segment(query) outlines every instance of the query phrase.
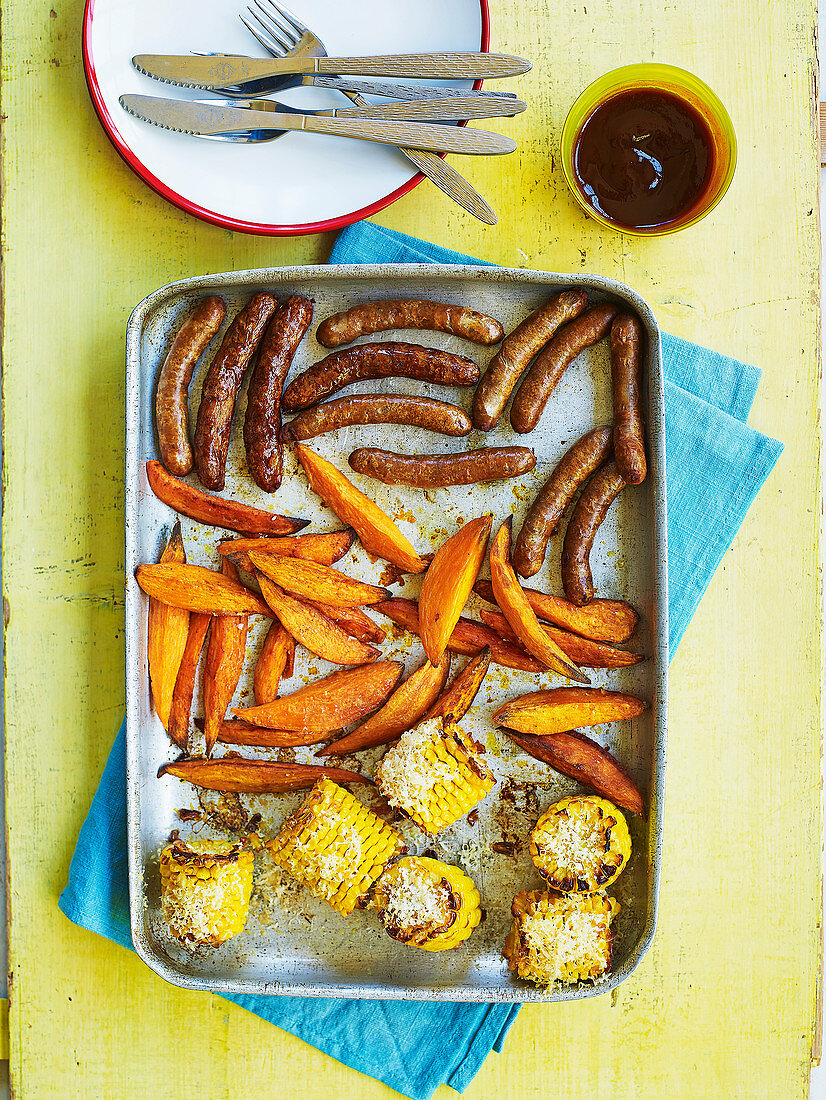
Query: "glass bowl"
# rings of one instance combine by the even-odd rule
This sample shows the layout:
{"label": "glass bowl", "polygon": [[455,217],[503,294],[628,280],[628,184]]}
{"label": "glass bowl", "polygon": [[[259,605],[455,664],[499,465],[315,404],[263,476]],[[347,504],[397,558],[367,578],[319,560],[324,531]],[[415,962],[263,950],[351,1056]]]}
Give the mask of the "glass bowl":
{"label": "glass bowl", "polygon": [[[566,118],[561,137],[562,164],[566,180],[573,195],[588,215],[609,228],[632,236],[650,237],[670,234],[695,224],[708,214],[723,198],[732,180],[736,164],[736,135],[729,115],[716,94],[701,80],[686,70],[666,64],[640,63],[613,70],[594,81],[579,96]],[[635,228],[617,223],[596,210],[585,196],[574,171],[574,156],[577,140],[584,125],[598,107],[618,94],[642,89],[654,89],[670,93],[687,102],[705,121],[711,134],[714,152],[712,173],[699,204],[693,204],[678,218],[660,226]]]}

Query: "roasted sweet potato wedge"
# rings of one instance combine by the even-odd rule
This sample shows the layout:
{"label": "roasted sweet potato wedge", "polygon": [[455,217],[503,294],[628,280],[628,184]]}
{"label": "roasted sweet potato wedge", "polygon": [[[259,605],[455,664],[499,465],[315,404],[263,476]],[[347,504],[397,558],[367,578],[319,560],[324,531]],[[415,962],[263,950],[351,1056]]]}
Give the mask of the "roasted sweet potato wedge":
{"label": "roasted sweet potato wedge", "polygon": [[579,728],[636,717],[647,709],[648,703],[632,695],[600,689],[563,687],[528,693],[505,704],[494,713],[493,718],[497,723],[515,731],[536,736],[546,736]]}
{"label": "roasted sweet potato wedge", "polygon": [[453,722],[459,722],[470,708],[487,673],[491,660],[491,651],[489,646],[485,646],[480,652],[469,660],[465,667],[454,679],[450,685],[437,699],[425,716],[425,720],[437,717],[441,717]]}
{"label": "roasted sweet potato wedge", "polygon": [[275,619],[269,628],[255,666],[253,682],[256,704],[261,705],[272,701],[278,697],[280,682],[285,670],[290,648],[295,646],[295,641],[279,621]]}
{"label": "roasted sweet potato wedge", "polygon": [[342,755],[394,741],[419,721],[441,692],[449,674],[450,664],[450,654],[444,654],[440,663],[434,667],[428,660],[412,673],[393,693],[382,708],[372,715],[357,729],[316,751],[317,756]]}
{"label": "roasted sweet potato wedge", "polygon": [[288,558],[252,551],[247,555],[258,572],[263,574],[285,591],[303,601],[316,601],[334,606],[347,607],[374,604],[390,596],[390,590],[351,578],[329,567],[313,561],[295,558]]}
{"label": "roasted sweet potato wedge", "polygon": [[549,764],[556,770],[600,794],[629,812],[643,816],[644,804],[640,792],[628,774],[606,750],[584,734],[573,732],[565,732],[542,738],[508,732],[511,739],[525,751],[537,759]]}
{"label": "roasted sweet potato wedge", "polygon": [[181,748],[186,750],[188,746],[190,717],[198,662],[211,621],[211,616],[194,613],[189,616],[189,627],[186,642],[175,685],[170,712],[168,731],[170,738]]}
{"label": "roasted sweet potato wedge", "polygon": [[[639,623],[639,615],[632,606],[622,601],[607,599],[594,599],[588,605],[580,607],[561,597],[546,594],[530,588],[523,588],[523,592],[538,618],[548,621],[559,627],[590,639],[611,643],[623,643],[631,637]],[[496,603],[491,583],[487,580],[477,580],[473,590],[482,598],[492,603]]]}
{"label": "roasted sweet potato wedge", "polygon": [[372,783],[371,779],[351,771],[323,766],[246,759],[236,755],[213,760],[195,759],[179,761],[163,765],[159,770],[158,776],[170,775],[206,789],[227,792],[255,794],[268,793],[279,793],[312,787],[318,779],[326,777],[338,783]]}
{"label": "roasted sweet potato wedge", "polygon": [[235,715],[253,724],[272,728],[327,733],[362,719],[382,704],[396,685],[402,673],[403,665],[396,661],[382,661],[352,669],[341,670],[263,706],[234,709]]}
{"label": "roasted sweet potato wedge", "polygon": [[146,464],[146,471],[149,484],[154,494],[171,508],[201,523],[232,530],[242,534],[284,536],[289,535],[305,527],[310,520],[278,515],[231,500],[216,496],[194,487],[168,473],[159,461],[150,460]]}
{"label": "roasted sweet potato wedge", "polygon": [[281,538],[245,538],[226,540],[218,544],[217,552],[222,555],[230,555],[255,551],[315,561],[330,566],[347,554],[355,539],[355,532],[350,528],[341,531],[307,534]]}
{"label": "roasted sweet potato wedge", "polygon": [[[148,661],[152,697],[156,712],[165,728],[168,730],[173,693],[187,638],[190,618],[189,611],[157,599],[150,598],[148,613]],[[180,523],[176,522],[171,535],[159,561],[163,564],[185,564],[186,558]]]}
{"label": "roasted sweet potato wedge", "polygon": [[489,557],[493,592],[500,608],[525,649],[547,667],[561,675],[588,684],[588,680],[543,629],[525,596],[510,562],[512,516],[508,518],[500,527],[491,545]]}
{"label": "roasted sweet potato wedge", "polygon": [[255,614],[273,617],[272,610],[260,596],[228,577],[199,566],[180,563],[164,563],[156,565],[139,565],[135,575],[140,587],[149,596],[175,607],[204,614],[220,616],[226,615]]}
{"label": "roasted sweet potato wedge", "polygon": [[[206,751],[209,756],[216,741],[218,728],[223,720],[238,684],[244,662],[248,629],[248,615],[235,616],[214,616],[211,624],[203,675],[203,696],[205,719],[205,733]],[[223,576],[234,582],[238,581],[237,569],[229,559],[223,558],[221,565]]]}
{"label": "roasted sweet potato wedge", "polygon": [[346,633],[365,642],[371,642],[379,644],[385,640],[386,632],[358,607],[334,607],[311,599],[309,602],[325,615],[340,626]]}
{"label": "roasted sweet potato wedge", "polygon": [[[281,730],[258,726],[239,719],[225,719],[220,725],[218,732],[218,742],[236,745],[246,745],[265,748],[278,748],[307,746],[327,740],[331,737],[331,732],[311,733],[305,731]],[[201,719],[196,719],[195,724],[200,730],[205,725]]]}
{"label": "roasted sweet potato wedge", "polygon": [[423,572],[427,565],[393,521],[376,503],[363,493],[331,463],[300,443],[295,443],[295,451],[312,488],[340,519],[344,523],[353,527],[365,548],[371,553],[401,568],[405,572],[416,573]]}
{"label": "roasted sweet potato wedge", "polygon": [[257,576],[264,597],[282,624],[297,642],[319,657],[332,663],[344,665],[359,665],[376,660],[379,655],[379,650],[348,635],[335,623],[312,606],[292,597],[259,572]]}
{"label": "roasted sweet potato wedge", "polygon": [[422,642],[427,656],[432,664],[438,664],[447,647],[449,639],[460,617],[475,582],[487,548],[493,516],[487,515],[469,522],[441,545],[426,572],[419,597],[419,617]]}
{"label": "roasted sweet potato wedge", "polygon": [[[469,656],[477,655],[485,646],[490,647],[493,661],[503,666],[533,673],[542,673],[547,671],[546,667],[520,647],[504,640],[494,631],[484,624],[463,617],[458,620],[447,645],[451,651]],[[416,601],[401,597],[395,597],[374,606],[374,610],[381,612],[398,625],[415,634],[419,634],[418,606]]]}
{"label": "roasted sweet potato wedge", "polygon": [[[606,644],[596,642],[549,625],[542,627],[569,658],[581,667],[600,668],[616,668],[632,666],[644,660],[644,655],[625,651]],[[508,641],[517,643],[518,639],[504,616],[499,611],[489,611],[483,609],[480,613],[484,622]]]}

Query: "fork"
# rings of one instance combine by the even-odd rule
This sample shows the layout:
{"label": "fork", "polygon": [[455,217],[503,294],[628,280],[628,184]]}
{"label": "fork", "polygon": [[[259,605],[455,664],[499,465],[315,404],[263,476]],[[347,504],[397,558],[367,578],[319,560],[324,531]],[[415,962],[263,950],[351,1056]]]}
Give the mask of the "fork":
{"label": "fork", "polygon": [[[253,0],[254,7],[258,9],[258,14],[251,5],[246,8],[261,30],[255,28],[241,12],[240,17],[245,26],[268,54],[274,57],[293,55],[327,57],[327,51],[322,41],[293,15],[272,0]],[[459,173],[436,154],[417,150],[401,149],[402,153],[425,175],[433,181],[443,192],[484,223],[492,225],[497,223],[496,214],[486,201]],[[357,106],[368,107],[372,105],[361,94],[341,88],[342,93]]]}

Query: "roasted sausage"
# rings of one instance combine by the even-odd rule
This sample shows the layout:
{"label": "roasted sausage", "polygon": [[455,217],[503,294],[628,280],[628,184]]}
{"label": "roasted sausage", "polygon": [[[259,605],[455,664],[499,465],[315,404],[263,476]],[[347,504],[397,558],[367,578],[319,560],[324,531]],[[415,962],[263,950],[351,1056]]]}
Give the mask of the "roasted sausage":
{"label": "roasted sausage", "polygon": [[579,607],[591,601],[594,594],[592,575],[590,565],[590,553],[597,531],[605,518],[609,508],[626,484],[617,469],[615,462],[611,461],[599,469],[587,483],[579,498],[569,521],[564,541],[561,566],[563,586],[566,597]]}
{"label": "roasted sausage", "polygon": [[222,324],[226,310],[223,298],[211,296],[199,302],[177,333],[160,371],[156,394],[156,422],[161,460],[170,473],[183,477],[192,470],[193,456],[189,438],[188,391],[195,365]]}
{"label": "roasted sausage", "polygon": [[345,426],[384,423],[400,424],[418,427],[450,436],[467,436],[472,426],[469,416],[458,406],[432,399],[391,393],[376,394],[358,394],[333,400],[308,409],[298,415],[282,429],[281,437],[284,442],[309,439]]}
{"label": "roasted sausage", "polygon": [[312,321],[314,305],[307,298],[292,296],[273,315],[259,347],[255,367],[249,383],[244,431],[247,465],[254,480],[264,491],[273,492],[281,485],[283,473],[283,449],[280,437],[281,427],[281,401],[283,384],[297,349]]}
{"label": "roasted sausage", "polygon": [[298,411],[308,407],[354,382],[381,377],[407,377],[434,384],[471,386],[479,379],[479,367],[470,359],[428,347],[400,342],[387,342],[362,345],[333,353],[311,367],[293,380],[284,393],[282,404],[285,411]]}
{"label": "roasted sausage", "polygon": [[238,391],[245,371],[254,353],[268,320],[276,308],[276,300],[269,295],[258,292],[237,315],[225,334],[222,344],[205,377],[198,413],[194,441],[195,467],[201,482],[206,488],[220,491],[224,488],[226,462],[229,446],[232,421]]}
{"label": "roasted sausage", "polygon": [[498,480],[515,477],[534,469],[536,461],[532,451],[523,447],[505,447],[501,448],[485,448],[452,454],[405,455],[376,448],[362,448],[350,453],[349,462],[352,469],[387,484],[405,484],[425,489]]}
{"label": "roasted sausage", "polygon": [[515,431],[522,434],[532,431],[536,426],[548,400],[567,368],[582,351],[596,343],[608,333],[612,321],[619,309],[613,304],[601,304],[591,308],[561,329],[547,345],[533,363],[515,395],[511,410],[511,424]]}
{"label": "roasted sausage", "polygon": [[611,330],[611,367],[614,416],[613,437],[614,455],[617,467],[627,484],[636,485],[644,481],[647,472],[642,411],[641,378],[641,352],[643,337],[642,325],[634,314],[621,314],[614,319]]}
{"label": "roasted sausage", "polygon": [[316,335],[318,342],[327,348],[335,348],[353,341],[362,336],[392,329],[424,329],[446,332],[480,344],[491,345],[500,341],[504,335],[502,325],[491,317],[466,307],[425,300],[406,299],[367,302],[331,316],[320,325]]}
{"label": "roasted sausage", "polygon": [[580,288],[557,294],[545,305],[530,315],[507,336],[498,352],[491,361],[475,392],[472,413],[474,427],[487,432],[495,427],[520,376],[531,360],[552,337],[561,326],[575,318],[584,310],[587,303],[587,293]]}
{"label": "roasted sausage", "polygon": [[512,559],[515,570],[523,577],[533,577],[542,566],[550,537],[556,533],[561,519],[576,492],[589,476],[611,456],[612,428],[600,426],[580,438],[568,449],[547,480],[528,512],[515,544]]}

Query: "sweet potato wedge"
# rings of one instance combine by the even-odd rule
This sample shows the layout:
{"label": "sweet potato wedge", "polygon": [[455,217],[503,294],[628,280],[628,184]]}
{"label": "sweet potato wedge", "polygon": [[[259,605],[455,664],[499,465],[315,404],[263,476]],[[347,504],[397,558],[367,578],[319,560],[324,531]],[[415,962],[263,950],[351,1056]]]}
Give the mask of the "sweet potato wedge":
{"label": "sweet potato wedge", "polygon": [[278,697],[280,681],[284,674],[290,648],[295,646],[295,640],[277,619],[270,626],[256,663],[253,677],[254,697],[258,706],[272,701]]}
{"label": "sweet potato wedge", "polygon": [[371,779],[351,771],[323,766],[246,759],[236,755],[213,760],[195,759],[179,761],[162,765],[157,776],[170,775],[200,787],[216,791],[255,794],[287,792],[312,787],[318,779],[326,777],[338,783],[372,783]]}
{"label": "sweet potato wedge", "polygon": [[644,816],[644,804],[640,792],[624,768],[603,748],[584,734],[573,732],[565,732],[542,738],[508,732],[511,739],[525,751],[537,759],[549,764],[556,770],[602,795],[622,808],[640,816]]}
{"label": "sweet potato wedge", "polygon": [[456,676],[448,688],[441,693],[425,716],[425,720],[441,717],[458,723],[470,708],[487,673],[491,660],[491,651],[489,646],[485,646],[478,654],[470,659],[463,670]]}
{"label": "sweet potato wedge", "polygon": [[426,655],[433,665],[439,663],[475,582],[487,548],[493,516],[485,515],[469,522],[441,545],[426,572],[419,597],[420,634]]}
{"label": "sweet potato wedge", "polygon": [[[528,588],[523,588],[523,592],[538,618],[552,623],[561,628],[593,640],[611,643],[623,643],[631,637],[639,623],[639,615],[632,606],[622,601],[607,599],[595,599],[585,606],[580,607],[563,598],[547,594]],[[492,603],[496,603],[491,583],[487,580],[477,580],[473,590],[482,598]]]}
{"label": "sweet potato wedge", "polygon": [[647,702],[632,695],[600,689],[563,687],[529,693],[506,703],[492,714],[498,724],[518,732],[538,736],[546,736],[579,728],[636,717],[648,708]]}
{"label": "sweet potato wedge", "polygon": [[340,728],[363,718],[382,704],[396,685],[404,669],[399,661],[382,661],[352,669],[339,670],[329,676],[265,705],[252,708],[239,708],[232,711],[237,717],[256,725],[279,729],[326,733]]}
{"label": "sweet potato wedge", "polygon": [[[226,719],[219,725],[218,742],[235,745],[246,745],[265,748],[274,748],[297,747],[315,744],[331,738],[331,732],[310,733],[305,731],[271,729],[267,727],[258,726],[239,719]],[[196,719],[195,724],[200,730],[205,725],[201,719]]]}
{"label": "sweet potato wedge", "polygon": [[[148,664],[153,703],[164,728],[168,729],[173,693],[187,638],[190,616],[188,610],[173,606],[166,602],[150,598],[148,613]],[[186,557],[180,522],[176,523],[160,558],[161,564],[182,564],[186,562]]]}
{"label": "sweet potato wedge", "polygon": [[491,545],[489,556],[491,572],[491,582],[496,601],[524,648],[552,671],[583,683],[589,683],[588,679],[545,632],[527,600],[510,563],[512,517],[508,517],[500,527]]}
{"label": "sweet potato wedge", "polygon": [[427,661],[412,673],[395,691],[380,710],[373,714],[357,729],[316,751],[316,756],[341,755],[384,744],[396,740],[402,733],[416,725],[444,688],[450,670],[450,654],[443,654],[442,659],[436,666]]}
{"label": "sweet potato wedge", "polygon": [[[569,658],[581,667],[598,668],[616,668],[632,666],[644,660],[644,655],[621,650],[609,645],[597,642],[548,625],[544,629]],[[499,611],[490,611],[482,609],[480,613],[484,622],[508,641],[519,642],[515,634],[504,616]]]}
{"label": "sweet potato wedge", "polygon": [[148,595],[174,607],[215,616],[247,614],[258,614],[273,618],[273,612],[261,597],[234,580],[203,567],[181,563],[164,563],[156,565],[139,565],[135,575],[140,587]]}
{"label": "sweet potato wedge", "polygon": [[346,633],[365,642],[371,642],[379,644],[385,640],[386,632],[358,607],[333,607],[311,599],[309,602],[323,614],[339,625]]}
{"label": "sweet potato wedge", "polygon": [[289,595],[262,574],[258,573],[258,580],[264,597],[282,624],[297,642],[319,657],[332,663],[344,665],[359,665],[376,660],[379,655],[379,650],[348,635],[335,623],[309,604],[301,602]]}
{"label": "sweet potato wedge", "polygon": [[173,742],[186,751],[188,746],[190,717],[198,662],[211,621],[211,616],[193,613],[189,617],[189,627],[183,655],[176,680],[169,717],[168,733]]}
{"label": "sweet potato wedge", "polygon": [[146,462],[146,471],[150,488],[159,499],[175,510],[201,523],[232,530],[242,534],[264,536],[262,535],[285,536],[306,527],[310,520],[282,516],[208,493],[192,486],[168,473],[159,461],[151,460]]}
{"label": "sweet potato wedge", "polygon": [[355,533],[350,527],[345,530],[301,535],[279,538],[244,538],[225,540],[218,544],[217,552],[222,555],[230,555],[243,552],[255,551],[315,561],[321,564],[331,565],[341,559],[351,548],[355,539]]}
{"label": "sweet potato wedge", "polygon": [[[217,730],[224,718],[239,681],[244,662],[248,629],[248,615],[235,616],[214,616],[211,624],[203,675],[203,692],[206,752],[209,757],[217,737]],[[222,561],[222,574],[230,580],[238,582],[237,570],[230,560],[225,557]]]}
{"label": "sweet potato wedge", "polygon": [[390,590],[353,579],[327,566],[311,561],[295,558],[287,558],[252,551],[247,555],[258,572],[263,574],[285,591],[303,601],[318,601],[333,606],[348,607],[374,604],[390,596]]}
{"label": "sweet potato wedge", "polygon": [[366,550],[410,573],[424,572],[427,564],[389,516],[371,499],[363,493],[331,463],[300,443],[295,443],[295,451],[311,487],[340,519],[344,523],[353,527]]}
{"label": "sweet potato wedge", "polygon": [[[542,673],[547,671],[546,667],[521,648],[503,640],[497,633],[484,624],[463,617],[458,620],[447,645],[451,651],[468,656],[475,656],[486,646],[490,647],[493,661],[503,666],[533,673]],[[398,625],[412,633],[419,635],[418,605],[415,601],[401,597],[395,597],[374,606],[374,610],[381,612]]]}

